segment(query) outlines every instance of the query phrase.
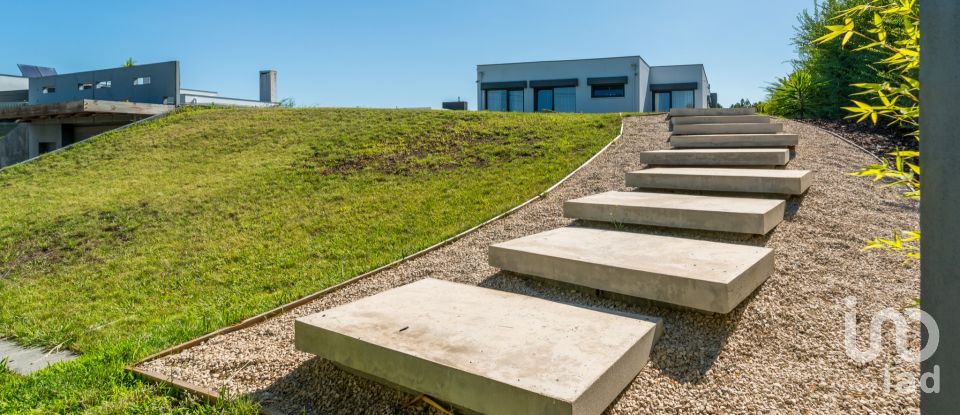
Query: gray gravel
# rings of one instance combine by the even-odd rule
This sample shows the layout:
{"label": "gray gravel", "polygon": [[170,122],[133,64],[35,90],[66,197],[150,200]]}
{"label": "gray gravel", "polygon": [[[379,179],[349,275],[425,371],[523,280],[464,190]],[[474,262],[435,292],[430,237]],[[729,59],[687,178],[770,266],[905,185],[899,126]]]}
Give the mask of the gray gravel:
{"label": "gray gravel", "polygon": [[[767,236],[746,236],[637,227],[631,230],[768,246],[776,250],[776,273],[735,311],[727,315],[711,315],[652,304],[629,305],[526,279],[489,267],[486,260],[487,245],[572,223],[561,216],[562,201],[608,190],[624,190],[623,173],[638,168],[638,151],[666,148],[667,133],[663,115],[627,118],[623,139],[546,197],[450,245],[370,277],[261,324],[212,339],[180,353],[146,363],[142,367],[194,385],[249,395],[277,413],[433,413],[425,404],[405,405],[411,396],[340,371],[330,364],[293,349],[293,319],[427,277],[463,282],[555,300],[663,317],[666,333],[654,347],[649,364],[608,410],[610,414],[663,413],[919,413],[919,392],[883,389],[886,369],[894,386],[903,377],[919,377],[919,365],[898,359],[890,330],[886,330],[883,354],[872,362],[859,365],[845,355],[843,344],[843,298],[855,295],[862,333],[874,312],[886,307],[901,307],[919,295],[919,266],[886,251],[861,251],[865,238],[889,234],[890,228],[913,229],[918,227],[917,205],[897,198],[896,192],[871,186],[867,180],[845,175],[874,159],[815,127],[786,121],[786,131],[802,135],[797,157],[787,168],[814,170],[815,178],[809,193],[788,203],[786,220]],[[919,349],[918,326],[912,324],[909,336],[911,348]],[[867,343],[861,332],[861,347]]]}

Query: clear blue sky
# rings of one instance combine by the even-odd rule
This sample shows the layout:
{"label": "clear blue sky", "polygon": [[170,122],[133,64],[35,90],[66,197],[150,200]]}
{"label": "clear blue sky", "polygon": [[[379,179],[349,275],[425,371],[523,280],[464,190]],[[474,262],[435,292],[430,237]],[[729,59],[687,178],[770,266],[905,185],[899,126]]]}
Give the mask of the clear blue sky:
{"label": "clear blue sky", "polygon": [[28,63],[55,67],[62,73],[118,66],[129,56],[139,63],[180,60],[183,87],[215,90],[229,97],[257,98],[259,69],[279,70],[279,97],[293,97],[299,105],[385,107],[437,107],[441,101],[461,96],[475,109],[475,65],[485,63],[639,55],[652,65],[704,63],[712,86],[725,106],[743,97],[756,100],[763,96],[762,86],[787,72],[795,51],[789,41],[800,10],[813,7],[813,0],[765,0],[575,1],[557,0],[529,1],[243,1],[163,1],[156,2],[44,1],[42,8],[30,1],[5,2],[4,44],[0,56],[0,73],[18,74],[16,63]]}

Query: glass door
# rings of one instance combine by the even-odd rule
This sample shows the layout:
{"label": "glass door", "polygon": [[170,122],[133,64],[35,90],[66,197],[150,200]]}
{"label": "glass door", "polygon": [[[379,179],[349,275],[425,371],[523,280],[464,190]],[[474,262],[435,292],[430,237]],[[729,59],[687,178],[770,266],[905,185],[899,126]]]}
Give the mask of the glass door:
{"label": "glass door", "polygon": [[687,90],[685,91],[672,91],[671,104],[671,108],[694,108],[695,104],[694,91]]}
{"label": "glass door", "polygon": [[557,112],[576,112],[576,87],[561,87],[554,89],[554,110]]}
{"label": "glass door", "polygon": [[543,111],[554,111],[554,89],[536,89],[536,106],[535,110],[538,112]]}
{"label": "glass door", "polygon": [[671,105],[671,92],[656,92],[654,95],[654,112],[669,112]]}

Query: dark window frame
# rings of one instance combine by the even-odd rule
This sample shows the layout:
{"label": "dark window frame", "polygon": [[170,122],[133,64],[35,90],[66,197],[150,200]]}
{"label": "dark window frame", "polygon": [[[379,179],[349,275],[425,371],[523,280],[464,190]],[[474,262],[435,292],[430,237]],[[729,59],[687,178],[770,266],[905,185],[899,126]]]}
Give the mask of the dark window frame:
{"label": "dark window frame", "polygon": [[[497,112],[512,112],[509,110],[510,106],[510,91],[525,91],[525,88],[493,88],[491,89],[484,89],[484,110],[491,111],[489,108],[489,101],[488,96],[490,91],[506,91],[506,110],[502,111],[494,111]],[[521,103],[521,108],[523,109],[522,101]],[[520,112],[524,112],[522,109]]]}
{"label": "dark window frame", "polygon": [[652,91],[654,96],[653,109],[655,112],[657,107],[657,103],[655,98],[657,93],[668,93],[669,98],[670,102],[669,103],[669,108],[674,109],[672,100],[674,92],[689,92],[693,93],[694,97],[694,109],[696,104],[696,89],[678,89],[676,90],[668,90]]}
{"label": "dark window frame", "polygon": [[[621,98],[625,97],[625,90],[626,92],[625,84],[595,84],[591,86],[591,98]],[[598,88],[600,90],[619,90],[619,94],[613,95],[597,95]]]}
{"label": "dark window frame", "polygon": [[552,91],[551,95],[552,99],[550,112],[558,112],[556,109],[556,89],[569,88],[574,88],[575,94],[577,87],[575,86],[551,86],[549,87],[541,87],[533,88],[534,92],[534,107],[533,105],[534,112],[542,112],[537,109],[539,106],[539,91],[544,90],[550,90]]}

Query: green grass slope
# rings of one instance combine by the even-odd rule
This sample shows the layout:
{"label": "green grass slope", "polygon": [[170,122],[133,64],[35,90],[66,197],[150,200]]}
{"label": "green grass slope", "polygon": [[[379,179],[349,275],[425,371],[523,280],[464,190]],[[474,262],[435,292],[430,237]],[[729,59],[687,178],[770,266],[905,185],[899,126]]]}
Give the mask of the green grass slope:
{"label": "green grass slope", "polygon": [[83,354],[80,359],[24,377],[0,372],[0,412],[85,412],[92,413],[245,411],[250,407],[215,408],[198,404],[123,372],[122,367],[151,353],[217,329],[350,278],[424,248],[471,227],[543,191],[616,137],[620,123],[618,115],[524,114],[398,110],[327,109],[202,109],[196,108],[94,139],[26,164],[0,171],[0,337],[11,337],[23,344],[66,347]]}

